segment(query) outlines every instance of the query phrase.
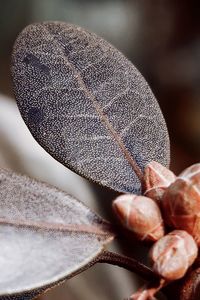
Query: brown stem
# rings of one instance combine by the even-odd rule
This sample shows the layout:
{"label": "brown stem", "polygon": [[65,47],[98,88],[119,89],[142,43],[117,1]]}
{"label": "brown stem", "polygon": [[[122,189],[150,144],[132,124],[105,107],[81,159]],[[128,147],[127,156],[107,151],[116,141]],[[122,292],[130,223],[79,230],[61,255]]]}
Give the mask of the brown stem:
{"label": "brown stem", "polygon": [[152,270],[135,259],[105,250],[98,258],[98,261],[96,262],[102,263],[106,263],[119,266],[124,268],[135,273],[140,276],[144,279],[149,281],[156,280],[159,278]]}

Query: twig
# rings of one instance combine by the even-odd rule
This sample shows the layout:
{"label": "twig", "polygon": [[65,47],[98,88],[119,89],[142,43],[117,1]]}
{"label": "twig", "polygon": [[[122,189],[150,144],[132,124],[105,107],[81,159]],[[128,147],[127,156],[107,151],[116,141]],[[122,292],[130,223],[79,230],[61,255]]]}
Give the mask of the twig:
{"label": "twig", "polygon": [[119,266],[124,268],[135,273],[140,276],[144,279],[149,281],[156,280],[159,278],[151,269],[146,266],[135,259],[115,253],[108,251],[105,250],[98,258],[98,261],[96,262],[102,263],[106,263]]}

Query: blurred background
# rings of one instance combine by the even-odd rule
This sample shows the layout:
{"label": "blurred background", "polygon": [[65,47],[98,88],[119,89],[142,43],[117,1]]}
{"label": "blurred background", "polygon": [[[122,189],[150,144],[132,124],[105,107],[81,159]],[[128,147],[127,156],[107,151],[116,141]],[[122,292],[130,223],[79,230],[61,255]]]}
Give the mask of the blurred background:
{"label": "blurred background", "polygon": [[[36,21],[51,20],[60,20],[80,25],[100,35],[109,41],[122,51],[134,64],[144,76],[151,87],[161,107],[169,129],[171,144],[171,168],[177,174],[186,167],[193,163],[200,161],[200,10],[199,1],[191,0],[123,0],[27,0],[0,0],[0,167],[6,167],[56,185],[83,201],[107,218],[111,218],[110,209],[110,201],[115,195],[105,189],[89,183],[65,168],[55,161],[33,140],[20,117],[14,101],[9,66],[12,47],[17,34],[28,24]],[[117,300],[129,296],[138,286],[138,279],[134,277],[128,272],[111,266],[98,265],[93,268],[42,296],[41,299],[69,300],[90,299]]]}

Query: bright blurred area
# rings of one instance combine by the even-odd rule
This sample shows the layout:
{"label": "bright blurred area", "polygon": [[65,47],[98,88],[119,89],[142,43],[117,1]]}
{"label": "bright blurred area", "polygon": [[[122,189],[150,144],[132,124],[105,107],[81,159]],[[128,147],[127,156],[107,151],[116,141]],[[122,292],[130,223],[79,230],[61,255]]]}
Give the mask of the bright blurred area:
{"label": "bright blurred area", "polygon": [[[0,0],[0,167],[7,167],[19,172],[54,184],[72,194],[98,211],[103,211],[104,205],[99,206],[97,190],[103,197],[113,197],[102,189],[99,191],[96,186],[90,186],[87,181],[67,170],[48,155],[33,139],[23,123],[13,100],[12,86],[9,67],[12,47],[17,34],[27,25],[33,22],[48,20],[60,20],[77,24],[104,37],[122,51],[134,64],[144,76],[151,87],[161,107],[169,129],[171,144],[171,167],[177,173],[191,164],[200,161],[200,8],[199,1],[189,0],[120,0],[27,0]],[[81,299],[94,300],[117,300],[129,295],[135,288],[134,282],[127,272],[105,266],[97,266],[58,288],[47,293],[42,299],[77,300]]]}

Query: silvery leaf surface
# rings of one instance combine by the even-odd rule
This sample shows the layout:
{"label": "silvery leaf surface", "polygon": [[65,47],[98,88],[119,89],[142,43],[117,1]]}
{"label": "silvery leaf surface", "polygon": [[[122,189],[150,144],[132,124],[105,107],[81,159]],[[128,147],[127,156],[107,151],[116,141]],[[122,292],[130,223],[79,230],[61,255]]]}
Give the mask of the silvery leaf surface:
{"label": "silvery leaf surface", "polygon": [[0,298],[7,299],[13,295],[24,294],[24,299],[31,297],[30,292],[34,295],[39,291],[54,284],[77,274],[92,264],[102,252],[105,246],[113,237],[109,224],[76,199],[55,188],[9,171],[0,169],[0,235],[1,239],[0,256]]}
{"label": "silvery leaf surface", "polygon": [[32,134],[42,147],[63,164],[83,176],[117,191],[139,193],[141,186],[141,174],[146,164],[152,160],[157,161],[167,166],[169,162],[169,140],[166,125],[158,104],[151,90],[142,75],[125,56],[103,39],[77,26],[60,22],[45,22],[30,25],[23,30],[15,42],[12,58],[12,74],[16,99],[23,118]]}

